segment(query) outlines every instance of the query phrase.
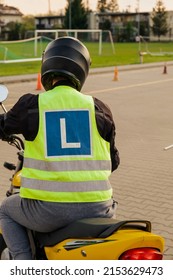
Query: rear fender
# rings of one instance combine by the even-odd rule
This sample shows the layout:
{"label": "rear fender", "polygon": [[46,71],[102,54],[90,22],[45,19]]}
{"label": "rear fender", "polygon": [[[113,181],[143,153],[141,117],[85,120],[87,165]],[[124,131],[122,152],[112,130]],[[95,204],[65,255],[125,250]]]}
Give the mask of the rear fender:
{"label": "rear fender", "polygon": [[123,253],[128,250],[136,248],[141,248],[145,247],[158,249],[157,250],[163,254],[164,245],[164,241],[162,237],[154,234],[136,229],[123,229],[119,230],[106,238],[79,238],[67,239],[51,247],[45,247],[45,251],[46,255],[49,260],[82,260],[118,260]]}

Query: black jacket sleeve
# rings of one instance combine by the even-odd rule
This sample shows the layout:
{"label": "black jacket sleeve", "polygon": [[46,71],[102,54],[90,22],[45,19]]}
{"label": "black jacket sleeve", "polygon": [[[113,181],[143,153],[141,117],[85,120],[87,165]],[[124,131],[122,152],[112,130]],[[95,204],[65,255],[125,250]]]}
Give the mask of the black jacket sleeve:
{"label": "black jacket sleeve", "polygon": [[17,102],[4,116],[4,120],[1,126],[1,130],[3,130],[3,134],[4,133],[8,135],[15,134],[22,134],[26,140],[31,141],[36,137],[38,129],[38,95],[34,95],[34,94],[29,93],[24,95],[17,101]]}
{"label": "black jacket sleeve", "polygon": [[5,139],[5,135],[6,137],[4,130],[4,122],[5,114],[0,114],[0,139],[3,139],[1,140]]}
{"label": "black jacket sleeve", "polygon": [[117,169],[119,164],[120,164],[120,160],[119,153],[116,147],[115,142],[116,130],[115,125],[111,111],[109,107],[104,103],[100,100],[96,98],[94,98],[95,108],[96,113],[96,117],[97,127],[100,134],[102,138],[103,138],[110,143],[110,149],[112,165],[112,172]]}

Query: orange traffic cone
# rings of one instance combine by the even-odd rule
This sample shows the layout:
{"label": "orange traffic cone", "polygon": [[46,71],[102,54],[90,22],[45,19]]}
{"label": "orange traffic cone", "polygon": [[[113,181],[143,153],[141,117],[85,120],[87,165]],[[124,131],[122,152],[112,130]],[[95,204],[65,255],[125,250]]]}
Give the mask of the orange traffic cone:
{"label": "orange traffic cone", "polygon": [[41,79],[41,75],[42,74],[38,73],[37,80],[37,85],[36,90],[41,90],[42,88]]}
{"label": "orange traffic cone", "polygon": [[165,63],[164,67],[163,74],[167,74],[167,64]]}
{"label": "orange traffic cone", "polygon": [[117,67],[115,67],[114,72],[114,76],[113,81],[118,81],[118,71]]}

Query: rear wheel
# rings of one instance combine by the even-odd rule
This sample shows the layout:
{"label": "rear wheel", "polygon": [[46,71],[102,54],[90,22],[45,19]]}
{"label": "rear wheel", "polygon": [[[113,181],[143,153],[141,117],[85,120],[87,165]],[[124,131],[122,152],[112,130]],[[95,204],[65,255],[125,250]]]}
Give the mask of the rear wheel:
{"label": "rear wheel", "polygon": [[11,258],[10,252],[9,251],[7,247],[3,237],[1,233],[0,236],[0,260],[10,260]]}

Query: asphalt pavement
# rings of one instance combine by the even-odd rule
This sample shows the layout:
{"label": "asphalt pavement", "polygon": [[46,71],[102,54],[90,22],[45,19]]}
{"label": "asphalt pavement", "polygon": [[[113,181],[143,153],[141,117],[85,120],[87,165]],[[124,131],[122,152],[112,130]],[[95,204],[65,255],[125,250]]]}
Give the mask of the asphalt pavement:
{"label": "asphalt pavement", "polygon": [[[118,201],[117,220],[132,219],[144,219],[152,221],[152,230],[157,234],[162,235],[165,239],[165,244],[164,259],[173,260],[173,163],[173,149],[168,147],[173,144],[173,112],[172,108],[173,100],[172,86],[173,78],[173,62],[165,62],[158,63],[118,66],[118,73],[115,71],[116,67],[99,68],[90,70],[90,77],[88,83],[84,89],[88,94],[92,94],[106,102],[110,105],[117,125],[117,145],[120,151],[121,163],[117,171],[111,175],[111,180],[114,190],[115,196]],[[22,87],[21,91],[29,86],[35,87],[37,82],[38,74],[4,77],[0,77],[0,83],[7,85],[11,91],[16,88]],[[1,148],[0,162],[2,163],[4,159],[10,161],[13,156],[15,157],[16,152],[13,147],[6,146],[6,143],[2,143]],[[10,171],[0,171],[1,178],[0,201],[2,201],[4,194],[4,189],[10,183],[6,180],[10,175]]]}

